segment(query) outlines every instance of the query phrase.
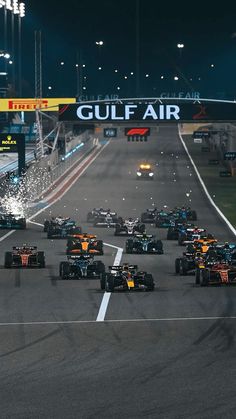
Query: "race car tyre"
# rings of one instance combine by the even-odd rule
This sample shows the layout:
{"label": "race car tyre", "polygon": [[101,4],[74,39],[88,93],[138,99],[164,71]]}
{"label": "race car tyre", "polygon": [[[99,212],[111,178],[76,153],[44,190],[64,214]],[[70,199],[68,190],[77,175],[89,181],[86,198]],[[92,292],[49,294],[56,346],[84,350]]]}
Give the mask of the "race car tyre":
{"label": "race car tyre", "polygon": [[95,261],[95,263],[97,270],[98,274],[101,274],[105,272],[105,266],[103,262],[101,261]]}
{"label": "race car tyre", "polygon": [[107,292],[114,292],[114,277],[112,275],[108,275],[107,277],[106,284],[105,288]]}
{"label": "race car tyre", "polygon": [[190,220],[195,221],[197,221],[197,214],[195,210],[193,210],[192,212],[191,210],[191,215]]}
{"label": "race car tyre", "polygon": [[115,230],[114,234],[115,236],[119,235],[121,230],[119,225],[117,225],[115,226]]}
{"label": "race car tyre", "polygon": [[98,250],[100,255],[103,255],[104,254],[103,249],[103,240],[98,240],[97,243],[97,250]]}
{"label": "race car tyre", "polygon": [[40,268],[45,268],[45,256],[43,251],[39,251],[37,254],[37,258],[39,265]]}
{"label": "race car tyre", "polygon": [[47,219],[44,223],[44,230],[42,231],[47,232],[49,227],[50,223]]}
{"label": "race car tyre", "polygon": [[141,224],[139,227],[140,234],[141,232],[142,234],[145,233],[146,229],[146,228],[145,224]]}
{"label": "race car tyre", "polygon": [[133,252],[133,240],[127,240],[126,243],[126,253],[128,254],[132,254]]}
{"label": "race car tyre", "polygon": [[209,284],[210,274],[208,270],[203,269],[202,272],[202,276],[200,284],[202,286],[208,286]]}
{"label": "race car tyre", "polygon": [[199,268],[196,268],[195,281],[195,283],[196,285],[200,285],[201,277],[201,272]]}
{"label": "race car tyre", "polygon": [[26,221],[22,221],[20,224],[20,229],[25,230],[26,228]]}
{"label": "race car tyre", "polygon": [[104,271],[101,275],[100,282],[100,286],[101,290],[105,290],[106,286],[106,274]]}
{"label": "race car tyre", "polygon": [[13,259],[12,254],[11,252],[5,252],[5,258],[4,267],[7,268],[11,268],[12,266]]}
{"label": "race car tyre", "polygon": [[180,259],[180,274],[186,276],[188,271],[188,262],[184,259]]}
{"label": "race car tyre", "polygon": [[156,248],[159,254],[163,254],[164,253],[163,250],[163,244],[161,240],[157,240],[156,243]]}
{"label": "race car tyre", "polygon": [[47,232],[47,238],[50,239],[53,237],[53,230],[52,227],[51,229],[49,225]]}
{"label": "race car tyre", "polygon": [[180,274],[180,259],[178,258],[176,258],[175,263],[175,272],[176,274]]}
{"label": "race car tyre", "polygon": [[145,284],[147,288],[146,287],[146,291],[153,291],[154,289],[154,285],[155,287],[153,277],[151,274],[146,274],[144,280],[144,284]]}
{"label": "race car tyre", "polygon": [[68,279],[70,272],[70,266],[68,262],[60,262],[59,269],[59,274],[62,279]]}
{"label": "race car tyre", "polygon": [[148,222],[146,221],[148,217],[147,214],[148,213],[142,213],[141,216],[141,222],[143,223]]}

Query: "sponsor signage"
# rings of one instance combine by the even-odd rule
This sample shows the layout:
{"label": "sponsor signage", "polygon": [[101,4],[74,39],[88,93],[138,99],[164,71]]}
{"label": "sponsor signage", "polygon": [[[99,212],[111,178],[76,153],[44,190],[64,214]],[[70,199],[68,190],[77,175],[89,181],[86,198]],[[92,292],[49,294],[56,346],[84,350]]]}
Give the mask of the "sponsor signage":
{"label": "sponsor signage", "polygon": [[47,112],[51,111],[53,112],[57,112],[59,108],[58,107],[60,103],[72,104],[76,102],[76,98],[44,98],[40,99],[30,98],[11,98],[5,99],[0,98],[0,112],[30,112],[34,111],[38,109],[46,110]]}
{"label": "sponsor signage", "polygon": [[0,153],[18,153],[18,171],[20,177],[22,174],[25,170],[25,135],[23,134],[13,134],[8,133],[4,134],[0,134]]}
{"label": "sponsor signage", "polygon": [[150,128],[138,127],[137,128],[133,127],[134,128],[125,128],[125,135],[128,136],[145,136],[145,137],[150,135]]}
{"label": "sponsor signage", "polygon": [[186,103],[171,102],[167,100],[167,103],[129,104],[110,104],[101,103],[97,104],[93,103],[59,104],[59,121],[97,122],[101,123],[109,121],[120,123],[123,122],[130,122],[134,121],[151,123],[172,122],[178,123],[183,122],[187,122],[232,121],[236,119],[236,103],[215,102],[201,103],[196,103],[190,102]]}
{"label": "sponsor signage", "polygon": [[206,139],[210,138],[210,132],[208,131],[194,131],[193,134],[193,138],[196,139],[202,139],[202,138]]}
{"label": "sponsor signage", "polygon": [[104,128],[104,137],[108,138],[117,137],[117,128]]}
{"label": "sponsor signage", "polygon": [[25,137],[24,134],[0,134],[0,153],[14,153],[18,152],[18,145],[23,142]]}
{"label": "sponsor signage", "polygon": [[234,160],[236,157],[236,152],[230,151],[226,152],[224,154],[224,159],[227,160]]}

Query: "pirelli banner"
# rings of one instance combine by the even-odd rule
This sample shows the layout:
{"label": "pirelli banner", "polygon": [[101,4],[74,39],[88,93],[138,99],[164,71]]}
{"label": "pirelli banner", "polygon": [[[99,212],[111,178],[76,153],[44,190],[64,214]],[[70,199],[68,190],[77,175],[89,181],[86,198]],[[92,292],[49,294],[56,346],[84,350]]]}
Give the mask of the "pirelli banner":
{"label": "pirelli banner", "polygon": [[32,98],[12,98],[4,99],[0,98],[0,112],[31,112],[37,110],[35,109],[40,109],[49,112],[57,112],[59,108],[60,103],[71,104],[76,102],[76,98],[44,98],[40,99]]}
{"label": "pirelli banner", "polygon": [[200,101],[194,103],[190,102],[180,103],[177,102],[140,104],[119,104],[91,103],[59,104],[59,121],[95,122],[116,122],[118,123],[131,121],[142,122],[179,122],[191,122],[232,121],[236,121],[236,103],[232,102],[203,102],[199,103]]}

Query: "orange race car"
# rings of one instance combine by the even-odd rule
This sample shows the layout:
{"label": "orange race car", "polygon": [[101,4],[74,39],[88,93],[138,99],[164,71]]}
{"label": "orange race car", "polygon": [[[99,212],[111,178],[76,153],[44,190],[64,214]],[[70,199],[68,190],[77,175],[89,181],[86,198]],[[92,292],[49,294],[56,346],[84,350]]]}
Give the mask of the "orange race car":
{"label": "orange race car", "polygon": [[70,235],[70,236],[67,241],[67,248],[66,252],[68,255],[79,254],[84,254],[103,255],[103,242],[102,240],[98,240],[96,235],[84,233],[82,234],[78,234]]}

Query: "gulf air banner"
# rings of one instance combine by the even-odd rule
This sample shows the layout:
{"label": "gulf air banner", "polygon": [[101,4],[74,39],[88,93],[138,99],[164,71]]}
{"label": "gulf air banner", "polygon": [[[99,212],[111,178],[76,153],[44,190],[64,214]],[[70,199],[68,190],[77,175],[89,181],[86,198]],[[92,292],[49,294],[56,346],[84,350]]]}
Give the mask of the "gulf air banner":
{"label": "gulf air banner", "polygon": [[20,112],[22,111],[27,112],[31,112],[37,109],[43,110],[49,112],[57,112],[59,109],[59,103],[68,104],[72,104],[76,102],[76,98],[43,98],[39,99],[33,98],[3,98],[5,99],[0,98],[0,112]]}
{"label": "gulf air banner", "polygon": [[162,99],[162,103],[140,103],[120,104],[88,103],[60,104],[59,109],[59,121],[97,122],[116,122],[118,123],[130,121],[143,122],[154,122],[158,123],[165,122],[191,122],[236,121],[236,103],[232,102],[213,102],[202,101],[186,102],[182,103],[177,101],[165,102]]}

